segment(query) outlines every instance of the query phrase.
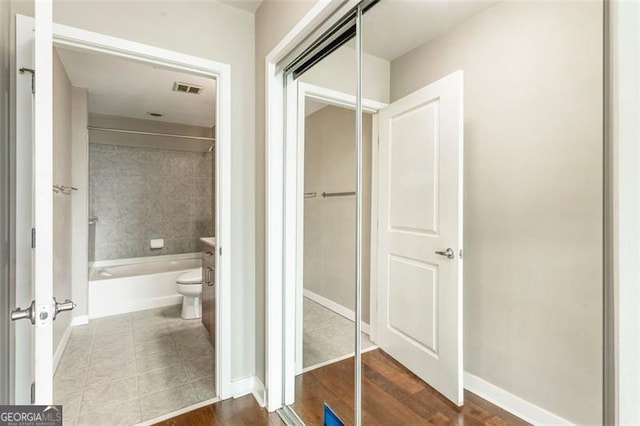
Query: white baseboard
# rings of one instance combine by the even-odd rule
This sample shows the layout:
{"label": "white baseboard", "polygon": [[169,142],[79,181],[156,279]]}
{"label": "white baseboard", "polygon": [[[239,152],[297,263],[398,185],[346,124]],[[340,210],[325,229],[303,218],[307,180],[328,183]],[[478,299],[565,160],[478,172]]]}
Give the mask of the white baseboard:
{"label": "white baseboard", "polygon": [[256,375],[255,378],[254,389],[252,393],[256,401],[263,409],[266,405],[266,390],[264,385],[260,379]]}
{"label": "white baseboard", "polygon": [[266,392],[265,387],[261,380],[256,376],[254,375],[232,381],[231,385],[232,395],[233,398],[237,398],[252,394],[260,407],[265,407],[266,403]]}
{"label": "white baseboard", "polygon": [[[351,321],[355,321],[355,312],[342,305],[339,304],[307,289],[303,289],[303,295],[313,301],[338,314]],[[362,321],[362,331],[369,335],[370,333],[370,325]]]}
{"label": "white baseboard", "polygon": [[252,393],[254,390],[257,378],[256,376],[249,376],[240,379],[232,380],[231,385],[231,394],[233,398],[238,398]]}
{"label": "white baseboard", "polygon": [[71,327],[87,325],[89,322],[89,316],[87,315],[83,315],[81,316],[74,316],[71,322]]}
{"label": "white baseboard", "polygon": [[465,372],[464,377],[464,387],[469,391],[532,424],[537,425],[573,425],[573,423],[506,391],[470,373]]}
{"label": "white baseboard", "polygon": [[63,334],[57,348],[54,353],[53,362],[53,368],[54,374],[57,369],[65,349],[67,345],[72,332],[73,322],[70,322]]}

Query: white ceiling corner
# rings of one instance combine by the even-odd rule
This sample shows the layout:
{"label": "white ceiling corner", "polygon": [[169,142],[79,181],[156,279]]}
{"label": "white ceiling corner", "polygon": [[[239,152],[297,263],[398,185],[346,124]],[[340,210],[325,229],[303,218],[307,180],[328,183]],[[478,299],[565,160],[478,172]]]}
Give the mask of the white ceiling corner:
{"label": "white ceiling corner", "polygon": [[239,9],[247,11],[254,14],[263,1],[264,0],[219,0],[220,2]]}

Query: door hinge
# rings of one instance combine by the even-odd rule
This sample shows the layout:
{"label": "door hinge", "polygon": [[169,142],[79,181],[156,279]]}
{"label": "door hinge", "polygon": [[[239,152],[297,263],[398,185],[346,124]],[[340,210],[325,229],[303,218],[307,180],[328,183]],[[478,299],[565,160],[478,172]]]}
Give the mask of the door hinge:
{"label": "door hinge", "polygon": [[31,387],[30,394],[31,404],[34,404],[35,402],[35,381],[31,383]]}
{"label": "door hinge", "polygon": [[31,78],[32,94],[35,94],[35,71],[36,70],[29,68],[24,67],[19,69],[20,74],[25,74],[23,73],[28,72],[31,74]]}
{"label": "door hinge", "polygon": [[32,228],[31,233],[31,248],[36,248],[36,229],[34,228]]}
{"label": "door hinge", "polygon": [[219,247],[219,255],[222,256],[222,247]]}
{"label": "door hinge", "polygon": [[463,257],[463,249],[460,249],[459,252],[459,258],[462,259]]}

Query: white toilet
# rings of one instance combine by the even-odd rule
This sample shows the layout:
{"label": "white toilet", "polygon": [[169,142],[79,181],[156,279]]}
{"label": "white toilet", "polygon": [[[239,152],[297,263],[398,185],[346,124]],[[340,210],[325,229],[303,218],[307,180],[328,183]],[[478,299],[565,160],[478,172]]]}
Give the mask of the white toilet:
{"label": "white toilet", "polygon": [[196,319],[201,318],[201,305],[202,283],[202,268],[195,268],[178,277],[176,284],[177,292],[183,295],[183,300],[181,316],[184,319]]}

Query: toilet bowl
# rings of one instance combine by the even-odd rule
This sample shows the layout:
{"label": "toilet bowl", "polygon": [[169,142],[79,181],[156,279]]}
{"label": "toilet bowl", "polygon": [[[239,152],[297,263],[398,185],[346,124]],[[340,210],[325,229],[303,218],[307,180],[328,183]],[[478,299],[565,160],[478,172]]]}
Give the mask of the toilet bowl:
{"label": "toilet bowl", "polygon": [[180,276],[179,277],[176,282],[176,288],[178,293],[183,295],[183,300],[181,316],[184,319],[196,319],[201,318],[201,305],[202,283],[202,268],[197,268],[189,271]]}

